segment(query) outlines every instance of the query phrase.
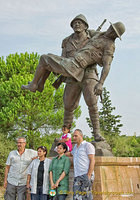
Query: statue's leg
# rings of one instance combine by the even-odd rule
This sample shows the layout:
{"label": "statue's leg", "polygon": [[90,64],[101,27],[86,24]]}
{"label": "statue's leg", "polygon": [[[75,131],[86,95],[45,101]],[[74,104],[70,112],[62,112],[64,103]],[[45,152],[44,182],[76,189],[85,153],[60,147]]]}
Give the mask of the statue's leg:
{"label": "statue's leg", "polygon": [[40,80],[44,75],[45,77],[45,82],[51,72],[46,69],[47,64],[48,65],[46,61],[45,61],[43,56],[41,56],[39,62],[38,66],[37,66],[35,74],[33,79],[31,83],[30,81],[28,85],[22,85],[22,87],[20,88],[30,90],[31,92],[35,92],[38,88],[38,84]]}
{"label": "statue's leg", "polygon": [[89,110],[89,114],[90,118],[93,128],[93,132],[95,140],[96,141],[102,141],[105,139],[101,136],[100,131],[100,129],[99,116],[97,104],[98,98],[95,94],[94,96],[94,87],[97,83],[98,82],[93,79],[87,79],[83,81],[83,92],[84,98]]}
{"label": "statue's leg", "polygon": [[[46,70],[46,74],[44,71],[44,74],[40,79],[38,82],[38,86],[36,90],[39,90],[37,91],[42,92],[44,89],[44,85],[47,79],[49,74],[50,74],[50,72]],[[28,82],[29,85],[31,82]]]}
{"label": "statue's leg", "polygon": [[99,116],[97,104],[94,105],[90,106],[92,107],[88,107],[89,111],[89,113],[91,121],[93,128],[93,134],[96,142],[97,141],[102,141],[105,139],[101,136],[100,131],[100,129]]}
{"label": "statue's leg", "polygon": [[74,80],[73,82],[69,83],[67,83],[65,87],[63,99],[64,103],[64,124],[67,125],[72,124],[73,120],[73,114],[74,110],[78,107],[80,98],[81,96],[81,88],[79,84],[79,83]]}
{"label": "statue's leg", "polygon": [[46,74],[45,72],[44,74],[40,79],[38,83],[38,88],[36,89],[40,92],[42,92],[44,89],[44,85],[48,77],[48,73],[50,73],[50,72],[46,70]]}

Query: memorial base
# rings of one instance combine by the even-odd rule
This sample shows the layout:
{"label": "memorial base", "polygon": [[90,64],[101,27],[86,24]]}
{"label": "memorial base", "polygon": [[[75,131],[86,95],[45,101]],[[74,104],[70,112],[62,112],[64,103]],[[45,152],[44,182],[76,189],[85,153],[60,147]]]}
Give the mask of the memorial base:
{"label": "memorial base", "polygon": [[95,176],[95,180],[93,186],[93,188],[94,200],[140,200],[140,156],[139,158],[129,157],[96,157]]}
{"label": "memorial base", "polygon": [[[93,192],[94,200],[140,200],[140,156],[139,158],[129,157],[106,157],[102,156],[104,157],[95,157],[96,161],[95,170],[95,178],[93,186]],[[70,193],[72,192],[73,178],[73,165],[71,168],[69,181],[70,185],[70,190],[69,188]],[[70,200],[72,200],[73,199],[71,194],[66,198]]]}

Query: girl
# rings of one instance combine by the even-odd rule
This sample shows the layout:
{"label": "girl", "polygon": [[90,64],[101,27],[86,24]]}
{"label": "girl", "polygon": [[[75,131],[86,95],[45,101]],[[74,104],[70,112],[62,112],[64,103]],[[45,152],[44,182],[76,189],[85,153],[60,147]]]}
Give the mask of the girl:
{"label": "girl", "polygon": [[66,125],[68,126],[64,125],[63,126],[62,128],[63,134],[59,140],[59,142],[63,142],[67,145],[69,153],[70,152],[72,151],[72,149],[71,134],[70,133],[70,126]]}

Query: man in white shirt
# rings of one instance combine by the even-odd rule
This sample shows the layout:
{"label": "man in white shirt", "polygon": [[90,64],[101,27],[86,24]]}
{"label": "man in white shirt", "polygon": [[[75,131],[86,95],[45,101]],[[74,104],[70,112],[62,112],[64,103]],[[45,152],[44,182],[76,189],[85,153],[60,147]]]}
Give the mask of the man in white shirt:
{"label": "man in white shirt", "polygon": [[74,132],[73,137],[74,141],[76,144],[73,149],[71,153],[67,153],[68,156],[71,155],[73,156],[74,172],[74,177],[73,190],[74,194],[73,198],[74,200],[78,199],[87,200],[91,200],[93,199],[92,190],[92,186],[94,178],[94,174],[95,156],[95,150],[94,146],[90,143],[83,140],[83,134],[81,130],[80,129],[76,129]]}
{"label": "man in white shirt", "polygon": [[25,149],[26,143],[26,139],[23,137],[21,137],[17,139],[17,150],[15,150],[11,151],[7,159],[6,164],[5,173],[4,184],[4,188],[6,188],[6,191],[4,197],[5,200],[15,200],[17,195],[18,200],[25,200],[26,194],[26,187],[27,173],[27,169],[31,162],[34,157],[37,156],[37,152],[31,149]]}

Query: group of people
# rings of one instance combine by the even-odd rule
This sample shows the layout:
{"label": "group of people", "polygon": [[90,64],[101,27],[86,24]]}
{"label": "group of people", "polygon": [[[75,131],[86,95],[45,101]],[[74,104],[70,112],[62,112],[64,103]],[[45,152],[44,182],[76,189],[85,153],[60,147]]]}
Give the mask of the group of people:
{"label": "group of people", "polygon": [[[83,140],[83,134],[80,129],[76,129],[73,134],[73,138],[75,145],[73,149],[70,149],[72,145],[68,145],[72,142],[68,134],[69,130],[67,127],[63,127],[63,134],[59,141],[57,145],[57,156],[52,159],[47,158],[47,148],[44,146],[38,146],[37,151],[30,149],[26,149],[26,140],[23,136],[17,139],[17,150],[11,151],[7,159],[5,171],[4,186],[6,190],[4,197],[5,200],[16,200],[16,196],[18,200],[25,200],[30,193],[31,200],[65,200],[68,194],[70,194],[72,191],[69,191],[69,172],[71,164],[69,156],[73,156],[74,175],[73,190],[73,200],[86,199],[93,200],[92,191],[92,186],[94,178],[95,152],[94,146],[90,143]],[[66,138],[62,139],[64,135]]]}

